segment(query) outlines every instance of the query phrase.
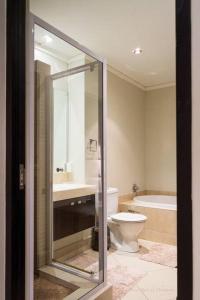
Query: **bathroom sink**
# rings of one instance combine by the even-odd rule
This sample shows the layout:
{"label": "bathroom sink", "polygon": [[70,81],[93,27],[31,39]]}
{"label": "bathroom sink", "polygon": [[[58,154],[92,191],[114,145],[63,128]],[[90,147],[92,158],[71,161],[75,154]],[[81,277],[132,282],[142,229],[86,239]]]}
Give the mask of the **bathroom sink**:
{"label": "bathroom sink", "polygon": [[68,182],[70,183],[67,183],[53,184],[53,201],[58,201],[68,199],[85,196],[88,195],[95,194],[97,189],[95,185],[90,185],[78,183]]}

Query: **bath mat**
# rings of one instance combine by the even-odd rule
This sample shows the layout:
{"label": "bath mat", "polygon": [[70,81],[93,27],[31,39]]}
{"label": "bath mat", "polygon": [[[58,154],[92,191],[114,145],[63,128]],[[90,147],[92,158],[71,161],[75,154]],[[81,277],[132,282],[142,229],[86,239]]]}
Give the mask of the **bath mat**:
{"label": "bath mat", "polygon": [[122,299],[141,279],[145,276],[145,272],[142,276],[142,274],[132,274],[134,273],[132,268],[126,266],[116,265],[116,266],[110,269],[108,269],[107,273],[107,277],[108,283],[112,285],[113,287],[113,299],[118,300]]}
{"label": "bath mat", "polygon": [[171,267],[175,268],[177,265],[177,247],[172,245],[157,243],[152,243],[152,245],[148,247],[148,253],[143,254],[139,255],[139,258],[143,260]]}

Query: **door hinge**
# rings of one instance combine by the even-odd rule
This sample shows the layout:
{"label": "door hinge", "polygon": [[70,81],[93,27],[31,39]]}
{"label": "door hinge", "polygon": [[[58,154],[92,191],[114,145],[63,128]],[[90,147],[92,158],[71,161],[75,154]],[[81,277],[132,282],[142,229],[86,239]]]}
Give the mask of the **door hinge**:
{"label": "door hinge", "polygon": [[19,167],[19,188],[20,190],[24,190],[25,186],[25,169],[24,164],[20,164]]}

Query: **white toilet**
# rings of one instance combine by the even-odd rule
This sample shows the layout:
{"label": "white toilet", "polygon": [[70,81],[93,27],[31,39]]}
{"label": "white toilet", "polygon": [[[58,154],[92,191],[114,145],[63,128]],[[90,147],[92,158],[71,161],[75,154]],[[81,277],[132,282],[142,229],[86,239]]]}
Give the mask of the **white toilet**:
{"label": "white toilet", "polygon": [[141,214],[135,213],[123,212],[117,213],[118,209],[118,188],[108,188],[107,193],[107,213],[108,225],[110,229],[111,241],[111,247],[122,251],[131,252],[137,252],[139,249],[138,241],[137,237],[142,230],[144,226],[144,224],[147,219],[147,217]]}

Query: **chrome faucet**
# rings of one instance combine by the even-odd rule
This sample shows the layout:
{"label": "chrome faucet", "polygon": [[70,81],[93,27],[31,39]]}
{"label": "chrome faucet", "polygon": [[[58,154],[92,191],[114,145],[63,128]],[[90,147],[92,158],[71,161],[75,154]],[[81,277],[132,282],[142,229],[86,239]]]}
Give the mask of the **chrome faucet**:
{"label": "chrome faucet", "polygon": [[137,184],[133,184],[132,189],[133,193],[137,194],[137,192],[139,189],[138,185]]}

